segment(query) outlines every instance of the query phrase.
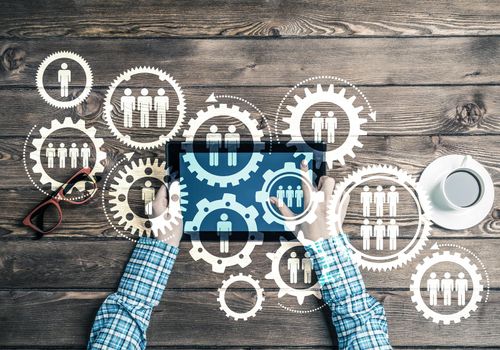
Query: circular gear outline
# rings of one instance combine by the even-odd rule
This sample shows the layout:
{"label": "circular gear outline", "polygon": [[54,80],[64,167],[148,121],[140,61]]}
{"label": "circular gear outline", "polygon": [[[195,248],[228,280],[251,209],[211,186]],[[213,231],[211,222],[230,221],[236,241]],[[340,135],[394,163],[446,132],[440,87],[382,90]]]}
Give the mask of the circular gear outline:
{"label": "circular gear outline", "polygon": [[[328,220],[327,224],[330,237],[342,232],[342,215],[341,210],[343,202],[346,198],[345,193],[348,193],[365,181],[375,179],[381,179],[396,182],[407,190],[414,200],[419,212],[419,223],[415,234],[411,242],[403,249],[399,252],[386,257],[374,257],[368,256],[358,250],[348,241],[349,248],[353,253],[353,259],[357,262],[360,267],[375,271],[386,271],[402,267],[417,256],[422,250],[426,244],[432,232],[432,208],[430,200],[427,194],[410,174],[403,170],[393,166],[380,164],[367,166],[357,170],[335,186],[335,190],[329,201],[327,211]],[[413,244],[413,247],[406,252],[404,251]],[[378,174],[383,174],[387,176],[375,176]]]}
{"label": "circular gear outline", "polygon": [[[132,148],[140,150],[143,149],[145,150],[152,149],[162,146],[173,138],[180,129],[184,120],[186,112],[186,103],[184,94],[182,89],[175,79],[169,74],[157,68],[140,66],[129,69],[124,72],[115,79],[107,90],[104,103],[104,118],[112,134],[122,143]],[[111,102],[112,97],[117,87],[124,81],[128,81],[133,78],[131,77],[138,74],[149,74],[156,75],[160,81],[164,82],[165,81],[173,88],[179,101],[177,108],[179,115],[174,126],[167,135],[160,135],[158,140],[149,142],[140,142],[132,140],[129,136],[121,133],[115,125],[112,119],[113,106]]]}
{"label": "circular gear outline", "polygon": [[[363,144],[359,141],[359,137],[367,135],[366,131],[362,130],[361,126],[369,121],[365,118],[360,118],[359,113],[364,109],[363,105],[355,108],[353,104],[356,98],[353,94],[348,100],[345,96],[346,89],[342,88],[337,94],[334,90],[334,84],[329,84],[328,88],[325,92],[321,84],[316,84],[316,92],[312,92],[307,86],[304,89],[305,98],[295,94],[294,99],[298,103],[294,106],[287,105],[288,112],[291,112],[291,116],[282,118],[290,127],[282,131],[282,133],[290,136],[291,140],[286,145],[299,143],[304,144],[304,148],[308,148],[316,157],[321,159],[327,164],[329,169],[332,169],[334,161],[338,161],[341,165],[345,165],[345,155],[355,158],[354,147],[362,148]],[[349,133],[343,144],[331,150],[323,151],[316,150],[305,142],[301,132],[300,122],[305,112],[313,105],[321,102],[327,102],[332,103],[338,106],[344,111],[348,118],[349,122]],[[301,86],[297,84],[296,88]]]}
{"label": "circular gear outline", "polygon": [[[192,173],[194,173],[199,181],[207,181],[208,185],[213,186],[218,185],[222,188],[226,188],[230,184],[236,187],[241,181],[245,181],[250,178],[250,174],[258,171],[258,164],[262,161],[264,156],[260,151],[264,149],[264,145],[260,142],[264,136],[263,131],[259,129],[259,123],[254,119],[250,118],[250,113],[246,110],[241,111],[237,105],[233,105],[230,109],[227,104],[220,104],[217,106],[213,105],[209,105],[206,110],[201,110],[197,113],[197,117],[189,120],[189,128],[185,130],[183,135],[186,141],[184,144],[185,154],[183,154],[184,161],[188,164],[188,170]],[[207,121],[218,116],[229,116],[238,120],[243,123],[250,132],[253,144],[253,150],[251,158],[245,166],[234,174],[221,176],[212,174],[201,166],[197,159],[193,148],[193,144],[197,130]]]}
{"label": "circular gear outline", "polygon": [[280,273],[280,262],[284,254],[292,248],[300,246],[305,246],[313,244],[314,242],[305,238],[302,231],[297,234],[297,239],[293,240],[288,240],[284,237],[280,235],[280,247],[273,253],[269,252],[265,254],[271,261],[271,271],[264,278],[274,280],[279,289],[278,298],[288,295],[296,297],[298,304],[302,305],[306,296],[314,296],[318,299],[322,299],[322,295],[320,289],[319,280],[311,287],[304,289],[296,289],[289,286],[283,279]]}
{"label": "circular gear outline", "polygon": [[[104,171],[104,166],[101,162],[106,159],[107,155],[105,151],[101,151],[101,148],[104,144],[104,139],[95,137],[97,131],[95,127],[86,128],[84,119],[79,119],[74,123],[71,117],[65,117],[62,123],[56,119],[52,119],[50,128],[42,127],[39,129],[40,137],[32,139],[32,144],[36,149],[30,153],[30,159],[34,160],[35,164],[32,168],[33,172],[41,175],[40,178],[40,182],[43,186],[50,183],[51,191],[55,191],[64,184],[48,175],[43,166],[41,159],[41,153],[42,147],[46,139],[54,132],[66,128],[75,129],[85,134],[91,141],[94,147],[96,154],[95,164],[90,173],[89,176],[93,176]],[[85,189],[86,181],[80,181],[75,184],[70,191],[71,193],[76,189],[82,193]]]}
{"label": "circular gear outline", "polygon": [[[37,70],[36,77],[36,83],[38,91],[43,100],[53,107],[64,109],[75,107],[85,100],[90,94],[93,84],[93,73],[87,61],[80,55],[70,51],[58,51],[47,56],[40,64]],[[43,78],[45,71],[49,65],[59,59],[68,59],[77,62],[83,70],[85,74],[86,80],[84,89],[78,97],[70,101],[60,101],[53,98],[46,91],[43,82]]]}
{"label": "circular gear outline", "polygon": [[[263,244],[264,234],[257,231],[256,219],[258,216],[258,212],[254,206],[246,207],[237,201],[235,194],[225,193],[221,199],[210,201],[205,198],[201,200],[197,203],[197,212],[192,221],[186,221],[184,227],[185,233],[189,234],[191,238],[192,246],[189,253],[196,262],[201,259],[208,263],[212,266],[212,271],[218,273],[223,273],[227,267],[238,265],[243,268],[249,265],[252,261],[250,256],[256,246]],[[237,213],[245,220],[249,234],[248,240],[243,248],[236,254],[226,257],[219,257],[214,255],[205,249],[200,239],[200,227],[205,217],[217,209],[228,209]]]}
{"label": "circular gear outline", "polygon": [[[149,158],[144,159],[140,158],[138,162],[132,161],[125,165],[123,170],[118,171],[117,175],[113,177],[113,181],[109,186],[108,195],[113,198],[108,201],[111,205],[109,211],[114,214],[112,219],[119,219],[118,225],[124,225],[124,231],[129,231],[132,235],[156,237],[161,233],[165,233],[181,222],[183,208],[182,204],[187,202],[182,198],[188,194],[184,190],[187,185],[181,185],[176,176],[177,175],[171,168],[167,167],[164,161],[160,163],[157,158],[153,161]],[[128,199],[128,193],[133,184],[143,178],[155,178],[168,188],[169,198],[169,202],[168,206],[163,213],[152,218],[145,218],[138,215],[131,209]],[[152,168],[152,174],[145,174],[146,168]],[[148,221],[152,223],[150,229],[144,224]],[[129,182],[126,180],[128,176],[132,176],[133,181]],[[122,201],[118,200],[122,194],[126,198]],[[134,215],[130,220],[125,217],[130,214]],[[164,181],[165,177],[169,178],[168,182]]]}
{"label": "circular gear outline", "polygon": [[301,180],[303,179],[302,170],[293,162],[286,162],[282,168],[275,171],[268,169],[263,175],[264,183],[261,190],[256,192],[255,197],[256,201],[262,204],[264,212],[263,219],[269,224],[273,222],[284,225],[293,232],[297,226],[305,222],[309,223],[309,224],[315,221],[317,217],[316,213],[319,203],[325,202],[324,193],[321,191],[313,191],[313,185],[311,179],[313,174],[312,170],[308,169],[308,184],[311,196],[310,203],[303,213],[299,214],[292,219],[283,217],[283,216],[278,217],[269,203],[270,192],[274,184],[279,178],[286,177],[295,177]]}
{"label": "circular gear outline", "polygon": [[[482,299],[483,284],[481,283],[482,277],[476,265],[472,263],[468,257],[462,257],[460,253],[456,252],[452,254],[450,251],[437,252],[430,256],[425,257],[421,263],[416,267],[416,273],[412,274],[410,289],[412,293],[412,300],[415,304],[417,311],[422,312],[424,317],[427,319],[431,318],[434,323],[442,323],[448,326],[451,322],[458,323],[463,319],[470,317],[470,313],[477,310],[478,304]],[[421,290],[421,283],[423,276],[427,270],[436,264],[442,262],[449,262],[457,264],[464,268],[471,277],[473,286],[472,291],[472,295],[468,303],[459,311],[452,314],[444,315],[436,312],[427,306],[422,297]]]}
{"label": "circular gear outline", "polygon": [[[222,286],[218,290],[220,296],[216,299],[221,305],[219,309],[225,312],[226,317],[232,317],[235,321],[242,320],[247,321],[249,317],[255,317],[258,311],[262,310],[262,304],[265,299],[264,293],[264,289],[260,287],[259,281],[254,279],[253,279],[251,275],[244,275],[240,273],[236,276],[232,275],[226,280],[222,281]],[[225,298],[225,294],[229,287],[236,282],[245,282],[251,285],[255,289],[257,297],[256,302],[253,307],[249,310],[243,313],[239,313],[234,311],[230,309],[226,302]]]}

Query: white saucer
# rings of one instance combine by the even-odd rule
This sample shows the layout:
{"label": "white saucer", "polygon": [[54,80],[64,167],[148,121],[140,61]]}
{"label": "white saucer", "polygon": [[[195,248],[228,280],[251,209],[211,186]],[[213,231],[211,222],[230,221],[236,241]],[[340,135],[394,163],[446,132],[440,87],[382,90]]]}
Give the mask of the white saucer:
{"label": "white saucer", "polygon": [[480,176],[484,186],[482,198],[475,204],[469,208],[451,209],[439,203],[436,195],[439,191],[439,187],[441,182],[448,174],[456,169],[461,168],[464,157],[463,155],[449,155],[438,158],[426,167],[421,176],[419,181],[419,185],[428,195],[432,204],[432,210],[431,217],[433,222],[441,227],[453,230],[459,230],[469,228],[479,223],[489,214],[494,202],[494,185],[490,175],[484,167],[478,162],[471,158],[466,165]]}

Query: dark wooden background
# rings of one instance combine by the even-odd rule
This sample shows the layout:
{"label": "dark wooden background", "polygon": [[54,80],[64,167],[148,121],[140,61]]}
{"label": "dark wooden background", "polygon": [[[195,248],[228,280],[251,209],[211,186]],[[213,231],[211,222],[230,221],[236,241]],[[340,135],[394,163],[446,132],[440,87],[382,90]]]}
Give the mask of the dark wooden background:
{"label": "dark wooden background", "polygon": [[[97,198],[82,211],[68,209],[59,232],[39,241],[31,241],[31,234],[19,224],[24,214],[43,198],[26,177],[22,163],[22,144],[32,125],[67,116],[80,117],[98,128],[98,135],[105,138],[109,167],[126,148],[110,136],[102,120],[102,101],[106,87],[122,70],[145,64],[165,69],[178,79],[187,94],[188,117],[197,111],[211,92],[232,94],[250,99],[268,115],[273,115],[282,96],[297,82],[314,75],[331,74],[348,79],[361,87],[379,114],[378,122],[367,125],[369,135],[355,159],[330,174],[338,179],[361,165],[379,162],[397,165],[417,175],[434,159],[444,154],[470,154],[487,167],[494,179],[497,199],[489,216],[478,226],[464,231],[434,230],[433,241],[461,244],[479,253],[490,273],[492,290],[489,302],[461,324],[438,327],[416,312],[408,293],[409,278],[417,262],[390,273],[363,273],[369,290],[384,303],[389,321],[391,341],[396,349],[500,348],[500,261],[498,253],[500,245],[500,11],[499,1],[238,1],[191,1],[180,2],[142,1],[0,1],[0,349],[84,349],[93,318],[103,299],[114,290],[134,244],[117,237],[106,221]],[[263,278],[270,268],[264,252],[276,249],[276,243],[268,243],[254,251],[253,262],[245,271],[257,277],[266,289],[265,309],[249,322],[233,322],[217,309],[217,290],[224,276],[212,273],[206,263],[194,263],[188,253],[190,243],[184,241],[162,304],[155,310],[148,336],[150,349],[327,349],[334,345],[325,313],[297,315],[278,308],[275,284]],[[40,99],[34,84],[37,65],[50,53],[64,49],[78,52],[88,60],[94,72],[95,86],[90,98],[80,107],[69,110],[55,110]],[[230,296],[243,302],[250,294],[243,289]],[[466,124],[461,116],[474,121]]]}

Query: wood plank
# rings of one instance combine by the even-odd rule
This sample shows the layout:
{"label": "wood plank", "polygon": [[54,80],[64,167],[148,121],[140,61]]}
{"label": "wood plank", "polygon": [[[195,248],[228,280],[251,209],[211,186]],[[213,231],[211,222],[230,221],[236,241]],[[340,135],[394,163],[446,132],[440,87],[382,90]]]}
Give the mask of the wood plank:
{"label": "wood plank", "polygon": [[429,1],[413,2],[406,1],[382,4],[358,0],[355,5],[347,3],[326,1],[263,2],[254,0],[230,5],[224,1],[207,3],[199,0],[179,3],[172,1],[165,2],[151,1],[141,5],[138,12],[136,7],[131,8],[123,1],[106,2],[88,1],[83,5],[76,3],[63,6],[57,1],[49,1],[33,5],[30,1],[17,1],[4,8],[0,17],[0,36],[8,38],[73,37],[175,37],[179,36],[244,37],[346,36],[405,36],[454,35],[496,35],[500,34],[498,4],[493,1],[456,1],[451,5]]}
{"label": "wood plank", "polygon": [[131,40],[77,40],[73,39],[59,40],[30,40],[13,43],[2,41],[3,53],[4,78],[0,80],[2,86],[34,86],[36,70],[41,61],[50,53],[61,50],[75,51],[87,59],[93,69],[95,86],[106,86],[124,70],[137,66],[155,66],[166,70],[183,86],[196,85],[207,86],[222,85],[226,86],[245,85],[292,85],[308,77],[320,75],[334,75],[350,80],[358,85],[369,84],[397,85],[498,84],[500,80],[500,65],[496,59],[498,55],[500,36],[483,37],[421,38],[361,38],[353,40],[337,39],[251,40],[153,39]]}
{"label": "wood plank", "polygon": [[[122,272],[134,246],[131,242],[123,240],[92,241],[72,240],[51,240],[46,239],[39,241],[0,241],[0,290],[29,289],[96,289],[112,291],[117,288]],[[265,275],[271,270],[270,260],[266,257],[266,253],[276,251],[279,247],[279,242],[268,237],[262,246],[257,246],[251,255],[252,263],[242,270],[239,266],[228,267],[224,275],[212,272],[210,265],[202,260],[195,262],[189,253],[192,245],[188,237],[180,246],[181,251],[175,263],[173,272],[168,284],[167,289],[216,289],[220,287],[221,281],[229,275],[241,272],[250,274],[261,281],[261,287],[268,289],[277,289],[275,281],[265,279]],[[422,252],[408,264],[401,268],[386,272],[362,271],[367,288],[374,290],[408,289],[411,275],[424,257],[432,254],[431,247],[435,242],[439,244],[456,244],[472,250],[482,261],[488,271],[491,288],[500,289],[500,269],[497,248],[500,243],[500,239],[459,239],[447,238],[431,239]],[[204,242],[206,249],[216,254],[219,243],[211,241]],[[242,247],[244,242],[232,242],[231,252],[236,252],[235,246]],[[360,243],[357,238],[350,238],[356,246]],[[287,271],[283,265],[282,276],[287,276]],[[401,239],[400,244],[408,243],[408,239]],[[445,246],[442,250],[453,249]]]}
{"label": "wood plank", "polygon": [[[500,103],[496,97],[500,95],[500,86],[427,86],[369,87],[361,88],[377,112],[377,121],[367,123],[363,128],[371,135],[419,135],[452,134],[456,135],[485,134],[500,134]],[[96,127],[101,135],[110,135],[102,115],[102,106],[106,90],[98,88],[80,108],[65,110],[55,109],[43,101],[36,90],[28,89],[10,89],[2,92],[2,102],[11,108],[0,110],[0,121],[6,121],[0,131],[0,137],[25,136],[32,125],[49,126],[51,119],[63,120],[64,117],[83,118],[87,124]],[[232,87],[229,91],[219,88],[187,87],[185,91],[187,104],[186,122],[200,110],[207,107],[206,99],[213,91],[217,94],[230,94],[247,99],[261,110],[266,116],[274,133],[275,114],[280,101],[287,91],[288,87]],[[478,124],[468,126],[461,122],[459,111],[469,111],[468,116],[478,118]],[[8,123],[12,115],[12,111],[16,111],[16,123]],[[278,130],[289,128],[280,119]],[[368,119],[368,108],[359,115]],[[337,135],[345,134],[344,128],[338,128]]]}
{"label": "wood plank", "polygon": [[[300,347],[331,346],[331,325],[326,313],[318,312],[302,315],[286,311],[278,306],[276,292],[267,292],[263,310],[246,322],[229,320],[218,308],[217,291],[168,291],[162,303],[154,310],[148,334],[149,344],[155,346],[266,346],[287,347],[291,345]],[[35,343],[41,346],[82,346],[86,343],[93,318],[100,304],[107,294],[102,292],[35,292],[13,291],[0,293],[0,313],[3,326],[0,330],[0,346],[21,346]],[[495,347],[500,341],[496,326],[500,309],[500,293],[493,293],[488,304],[483,304],[467,319],[458,324],[447,326],[439,326],[417,314],[408,292],[385,292],[373,294],[384,303],[389,324],[389,331],[392,344],[396,346],[404,346]],[[233,305],[250,306],[253,292],[235,291],[227,294],[227,300]],[[456,334],[468,334],[472,336],[457,338]],[[293,338],[283,336],[283,334],[295,334]],[[305,301],[312,307],[316,301]],[[30,332],[19,332],[19,329],[30,329]]]}

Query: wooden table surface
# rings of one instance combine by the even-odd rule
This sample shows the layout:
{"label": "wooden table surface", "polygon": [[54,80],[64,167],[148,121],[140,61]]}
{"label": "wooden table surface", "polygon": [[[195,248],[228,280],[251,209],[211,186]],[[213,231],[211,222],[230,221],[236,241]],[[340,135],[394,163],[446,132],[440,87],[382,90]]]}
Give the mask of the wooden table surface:
{"label": "wooden table surface", "polygon": [[[33,124],[46,125],[53,118],[79,117],[98,129],[98,135],[106,140],[107,170],[126,148],[110,135],[102,119],[102,101],[107,87],[123,70],[143,64],[165,69],[178,79],[186,93],[188,117],[195,115],[211,92],[232,94],[249,99],[267,115],[273,116],[282,97],[293,84],[312,76],[328,74],[343,77],[360,86],[376,108],[379,119],[369,125],[365,145],[347,165],[330,173],[338,179],[360,166],[379,162],[397,165],[417,176],[433,159],[446,154],[469,154],[486,166],[495,183],[496,201],[491,213],[479,225],[459,232],[435,228],[431,242],[456,243],[477,251],[490,273],[491,299],[468,319],[451,326],[436,325],[418,314],[409,296],[409,279],[419,259],[394,272],[363,272],[369,291],[382,301],[387,313],[392,344],[401,349],[500,348],[500,200],[500,6],[498,1],[330,1],[230,1],[141,2],[87,1],[2,1],[0,15],[0,332],[0,349],[84,349],[93,318],[104,298],[115,289],[134,244],[117,236],[106,220],[98,198],[82,209],[66,209],[62,228],[39,242],[19,223],[30,208],[44,198],[25,175],[22,158],[23,143]],[[182,241],[181,251],[162,303],[155,309],[148,335],[150,349],[326,349],[336,345],[326,313],[318,312],[300,316],[277,307],[277,287],[263,276],[270,270],[265,253],[276,249],[277,243],[266,243],[253,253],[253,263],[244,271],[261,280],[267,294],[264,310],[248,322],[233,322],[218,310],[217,291],[223,276],[211,272],[207,264],[193,262],[188,253],[190,241]],[[47,105],[38,95],[35,84],[36,68],[47,55],[58,50],[76,51],[87,59],[94,71],[94,88],[89,100],[76,109],[60,110]],[[244,302],[250,291],[242,289],[231,294],[231,298]],[[461,115],[475,120],[468,126]],[[142,154],[161,156],[162,150]],[[238,271],[231,268],[225,276]]]}

